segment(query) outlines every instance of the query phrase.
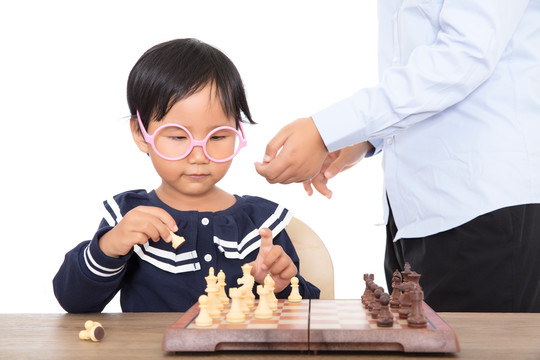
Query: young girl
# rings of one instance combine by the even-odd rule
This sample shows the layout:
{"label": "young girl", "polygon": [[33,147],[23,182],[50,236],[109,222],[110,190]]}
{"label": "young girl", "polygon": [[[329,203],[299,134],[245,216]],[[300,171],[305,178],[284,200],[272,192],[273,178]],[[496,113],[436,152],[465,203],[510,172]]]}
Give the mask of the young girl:
{"label": "young girl", "polygon": [[[106,214],[92,240],[83,242],[69,252],[53,281],[55,294],[62,307],[69,312],[100,312],[119,290],[123,311],[186,311],[205,292],[207,276],[211,267],[226,274],[227,287],[237,287],[236,280],[242,276],[242,265],[250,262],[256,282],[262,284],[267,273],[275,280],[275,290],[277,298],[286,298],[290,291],[289,281],[294,275],[300,279],[300,292],[304,298],[318,298],[319,290],[298,274],[299,260],[291,241],[284,229],[292,217],[288,210],[270,201],[258,197],[232,195],[217,187],[216,183],[227,173],[233,158],[246,143],[242,125],[242,114],[253,124],[240,75],[232,62],[220,51],[195,39],[179,39],[160,44],[147,51],[134,66],[128,78],[127,94],[131,117],[131,129],[134,140],[141,151],[148,154],[162,182],[154,191],[137,190],[124,192],[104,202]],[[186,241],[176,249],[171,246],[172,232],[183,237]]]}

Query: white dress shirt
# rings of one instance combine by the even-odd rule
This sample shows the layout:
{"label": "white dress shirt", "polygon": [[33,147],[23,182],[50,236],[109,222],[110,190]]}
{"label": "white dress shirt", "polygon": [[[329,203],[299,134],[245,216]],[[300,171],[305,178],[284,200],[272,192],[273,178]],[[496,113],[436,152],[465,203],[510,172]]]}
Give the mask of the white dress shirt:
{"label": "white dress shirt", "polygon": [[504,207],[529,203],[540,203],[540,0],[379,0],[379,63],[380,83],[377,87],[360,90],[348,98],[314,115],[313,119],[329,151],[368,140],[376,146],[376,152],[383,150],[384,183],[398,230],[396,239],[423,237],[459,226],[482,214]]}

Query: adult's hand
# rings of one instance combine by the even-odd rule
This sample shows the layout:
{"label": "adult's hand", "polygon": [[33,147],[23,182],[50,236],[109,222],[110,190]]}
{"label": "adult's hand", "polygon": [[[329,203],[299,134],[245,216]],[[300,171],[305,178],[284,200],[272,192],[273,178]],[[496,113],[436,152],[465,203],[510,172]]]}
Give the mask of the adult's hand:
{"label": "adult's hand", "polygon": [[273,139],[267,144],[265,155],[262,163],[256,161],[255,166],[257,172],[271,183],[279,183],[286,184],[305,181],[310,179],[319,173],[328,152],[320,135],[311,117],[299,119],[283,127]]}
{"label": "adult's hand", "polygon": [[313,190],[312,186],[320,193],[330,199],[332,195],[332,191],[327,186],[328,180],[334,177],[339,173],[350,168],[355,165],[363,159],[369,150],[370,150],[374,147],[370,143],[366,141],[329,153],[328,153],[318,174],[311,179],[303,182],[304,188],[309,196],[313,195]]}

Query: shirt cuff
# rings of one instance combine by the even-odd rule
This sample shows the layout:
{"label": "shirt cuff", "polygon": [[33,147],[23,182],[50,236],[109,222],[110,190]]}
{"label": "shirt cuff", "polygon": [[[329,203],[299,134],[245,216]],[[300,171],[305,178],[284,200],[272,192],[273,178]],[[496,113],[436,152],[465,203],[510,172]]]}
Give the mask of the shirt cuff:
{"label": "shirt cuff", "polygon": [[365,156],[367,158],[378,154],[382,151],[384,143],[384,140],[382,139],[377,139],[373,140],[370,140],[369,143],[374,147],[368,151]]}
{"label": "shirt cuff", "polygon": [[315,113],[312,117],[315,124],[329,152],[332,152],[343,148],[366,140],[364,121],[360,119],[352,104],[350,99],[345,99],[319,112]]}
{"label": "shirt cuff", "polygon": [[122,273],[125,268],[125,264],[130,257],[133,251],[132,250],[127,255],[116,258],[110,257],[103,253],[99,246],[99,238],[113,228],[111,227],[107,227],[99,230],[86,248],[81,253],[81,266],[85,274],[91,278],[97,279],[103,281],[115,279]]}

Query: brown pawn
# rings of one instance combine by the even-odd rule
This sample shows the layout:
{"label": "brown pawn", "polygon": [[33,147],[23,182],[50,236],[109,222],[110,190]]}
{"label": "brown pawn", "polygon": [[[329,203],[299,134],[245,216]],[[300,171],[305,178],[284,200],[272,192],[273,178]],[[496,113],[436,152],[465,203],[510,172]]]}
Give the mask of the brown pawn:
{"label": "brown pawn", "polygon": [[370,289],[370,297],[369,302],[367,307],[369,312],[372,312],[374,304],[376,301],[374,293],[375,291],[379,286],[373,282],[371,282]]}
{"label": "brown pawn", "polygon": [[384,289],[381,287],[377,287],[374,292],[374,299],[375,299],[373,303],[371,314],[372,319],[377,319],[380,311],[381,306],[380,299],[381,295],[384,293]]}
{"label": "brown pawn", "polygon": [[365,282],[365,289],[363,295],[361,296],[362,304],[366,305],[366,299],[368,295],[369,291],[368,279],[369,280],[373,280],[374,278],[374,274],[364,274],[363,278]]}
{"label": "brown pawn", "polygon": [[419,328],[427,326],[427,319],[424,314],[422,305],[423,299],[423,291],[419,290],[410,290],[411,304],[411,311],[407,319],[407,323],[409,327]]}
{"label": "brown pawn", "polygon": [[390,310],[389,305],[390,299],[390,295],[386,293],[383,293],[380,297],[380,309],[379,314],[377,318],[377,326],[380,327],[392,327],[393,325],[393,316]]}
{"label": "brown pawn", "polygon": [[402,283],[402,277],[400,272],[396,269],[394,273],[393,272],[392,285],[393,290],[392,292],[390,300],[390,307],[393,308],[399,308],[399,296],[403,293],[396,287]]}

